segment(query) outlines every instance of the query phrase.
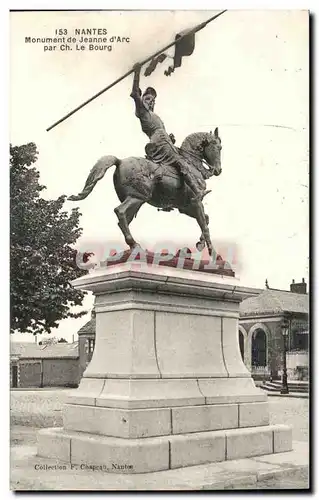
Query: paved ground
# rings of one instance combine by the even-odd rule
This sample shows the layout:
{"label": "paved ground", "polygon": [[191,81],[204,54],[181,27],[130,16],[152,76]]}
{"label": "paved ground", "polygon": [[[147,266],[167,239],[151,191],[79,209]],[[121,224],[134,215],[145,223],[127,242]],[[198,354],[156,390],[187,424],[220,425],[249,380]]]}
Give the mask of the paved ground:
{"label": "paved ground", "polygon": [[293,440],[300,441],[308,441],[309,437],[309,399],[302,399],[286,397],[276,397],[274,396],[268,399],[269,403],[270,419],[270,424],[283,424],[292,425],[293,429]]}
{"label": "paved ground", "polygon": [[66,389],[58,389],[54,390],[12,390],[10,399],[11,415],[11,425],[24,425],[38,427],[57,427],[62,426],[62,419],[61,410],[63,403],[63,399],[66,393],[70,391]]}
{"label": "paved ground", "polygon": [[[45,474],[45,481],[41,480],[39,473],[34,473],[34,465],[36,449],[36,434],[39,427],[62,426],[62,420],[61,411],[65,390],[20,391],[15,389],[11,394],[11,442],[12,446],[11,461],[11,489],[18,490],[48,490],[55,489],[53,482],[57,485],[62,478],[58,480],[56,471],[51,471],[51,475]],[[289,424],[293,425],[293,441],[299,441],[303,455],[307,449],[308,433],[308,415],[309,399],[304,399],[281,397],[273,397],[269,399],[270,419],[271,423]],[[292,467],[291,473],[284,476],[269,474],[259,475],[258,480],[256,474],[251,476],[247,483],[243,483],[239,474],[237,489],[301,489],[308,488],[308,475],[305,467],[297,470]],[[73,472],[65,475],[65,485],[76,484],[79,489],[91,489],[96,482],[100,484],[99,489],[105,489],[105,474],[99,479],[95,473],[93,477],[75,477]],[[213,485],[211,479],[206,485],[206,489],[218,489],[218,484]],[[218,464],[206,467],[213,467],[211,474],[219,476],[220,472],[213,473]],[[302,464],[306,463],[303,456]],[[230,477],[235,476],[232,471]],[[296,463],[295,457],[292,463]],[[278,463],[274,466],[278,468]],[[86,480],[88,484],[85,488]],[[119,480],[115,478],[115,482]]]}
{"label": "paved ground", "polygon": [[308,488],[308,447],[306,442],[293,442],[294,451],[244,459],[183,468],[145,474],[124,474],[104,473],[100,471],[83,471],[77,466],[62,463],[52,459],[40,458],[36,456],[37,450],[35,444],[36,429],[16,426],[12,433],[13,440],[17,443],[11,447],[11,470],[10,485],[12,490],[19,491],[90,490],[110,491],[127,490],[147,491],[152,490],[262,490],[266,489],[303,490]]}

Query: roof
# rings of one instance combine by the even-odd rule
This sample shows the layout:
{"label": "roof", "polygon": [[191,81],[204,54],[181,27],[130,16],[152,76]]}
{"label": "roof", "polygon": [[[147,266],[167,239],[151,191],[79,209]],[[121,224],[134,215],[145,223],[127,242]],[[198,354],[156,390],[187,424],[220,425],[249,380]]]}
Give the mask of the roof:
{"label": "roof", "polygon": [[[78,358],[79,354],[78,347],[78,342],[72,343],[73,344],[65,343],[60,343],[49,345],[40,345],[33,343],[25,343],[11,342],[11,356],[17,356],[24,359],[45,358]],[[15,344],[24,344],[22,348]]]}
{"label": "roof", "polygon": [[30,346],[34,346],[36,345],[35,343],[27,342],[17,342],[11,341],[10,346],[10,352],[11,356],[19,356],[24,353],[24,351],[30,347]]}
{"label": "roof", "polygon": [[95,334],[96,328],[96,320],[95,316],[93,317],[92,317],[90,321],[89,321],[81,327],[79,331],[78,330],[78,335],[87,334]]}
{"label": "roof", "polygon": [[308,294],[300,294],[286,291],[271,289],[265,289],[260,295],[246,299],[240,304],[240,316],[261,315],[267,314],[290,313],[308,314],[309,310],[309,298]]}

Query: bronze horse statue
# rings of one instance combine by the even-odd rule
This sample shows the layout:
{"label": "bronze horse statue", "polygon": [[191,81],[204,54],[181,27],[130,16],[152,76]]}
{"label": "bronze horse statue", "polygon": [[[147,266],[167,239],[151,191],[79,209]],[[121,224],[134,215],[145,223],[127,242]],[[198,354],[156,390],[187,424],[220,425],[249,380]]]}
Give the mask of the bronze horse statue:
{"label": "bronze horse statue", "polygon": [[[138,245],[130,232],[129,225],[143,204],[147,203],[164,211],[169,211],[175,208],[180,212],[196,219],[201,231],[201,236],[196,246],[199,251],[203,250],[206,243],[210,256],[213,252],[208,225],[210,220],[204,210],[202,200],[193,200],[191,191],[184,181],[182,176],[174,166],[155,163],[149,159],[138,157],[130,157],[121,160],[114,156],[108,155],[99,159],[89,174],[82,192],[75,196],[70,196],[69,200],[75,201],[84,199],[89,195],[98,181],[102,179],[108,169],[114,165],[116,166],[113,178],[115,189],[121,204],[113,210],[118,218],[118,224],[124,236],[126,243],[132,248]],[[193,133],[186,137],[178,151],[190,165],[193,177],[204,193],[206,185],[206,180],[214,175],[221,175],[221,143],[217,127],[213,133],[201,132]]]}

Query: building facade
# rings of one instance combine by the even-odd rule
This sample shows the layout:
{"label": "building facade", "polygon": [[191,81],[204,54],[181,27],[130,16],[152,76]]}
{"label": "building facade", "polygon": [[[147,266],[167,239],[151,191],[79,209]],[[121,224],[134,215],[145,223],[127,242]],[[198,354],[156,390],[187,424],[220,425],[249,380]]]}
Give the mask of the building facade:
{"label": "building facade", "polygon": [[[239,337],[239,345],[244,362],[255,378],[263,378],[276,379],[281,376],[283,363],[284,343],[286,341],[288,379],[307,379],[308,364],[309,314],[309,299],[304,280],[300,283],[291,282],[290,291],[272,289],[268,286],[258,295],[245,300],[240,306]],[[288,321],[288,336],[285,340],[282,334],[282,325],[284,321]]]}
{"label": "building facade", "polygon": [[77,387],[82,375],[79,368],[79,350],[77,342],[72,344],[65,343],[41,346],[36,344],[29,343],[11,342],[10,371],[10,382],[12,388],[29,388],[52,387]]}
{"label": "building facade", "polygon": [[91,314],[91,320],[86,323],[78,332],[79,352],[79,364],[80,376],[82,377],[83,374],[92,357],[95,345],[95,338],[96,322],[94,309]]}

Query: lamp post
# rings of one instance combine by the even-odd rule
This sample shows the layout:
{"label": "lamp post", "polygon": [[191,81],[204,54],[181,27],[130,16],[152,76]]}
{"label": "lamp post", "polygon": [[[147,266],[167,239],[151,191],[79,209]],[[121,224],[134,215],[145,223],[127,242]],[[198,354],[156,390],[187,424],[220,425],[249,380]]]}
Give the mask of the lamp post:
{"label": "lamp post", "polygon": [[284,320],[282,324],[281,323],[281,328],[283,340],[283,366],[282,381],[282,385],[281,394],[289,394],[289,391],[287,379],[287,365],[286,361],[287,347],[287,340],[289,329],[289,324],[287,320]]}

